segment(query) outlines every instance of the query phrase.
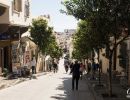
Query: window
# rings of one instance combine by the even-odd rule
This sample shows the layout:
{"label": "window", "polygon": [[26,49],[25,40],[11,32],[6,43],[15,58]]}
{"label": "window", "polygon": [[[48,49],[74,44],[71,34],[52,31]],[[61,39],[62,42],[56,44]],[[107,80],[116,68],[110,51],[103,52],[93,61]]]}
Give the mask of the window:
{"label": "window", "polygon": [[22,10],[22,0],[13,0],[13,10],[18,11],[16,12],[21,12]]}

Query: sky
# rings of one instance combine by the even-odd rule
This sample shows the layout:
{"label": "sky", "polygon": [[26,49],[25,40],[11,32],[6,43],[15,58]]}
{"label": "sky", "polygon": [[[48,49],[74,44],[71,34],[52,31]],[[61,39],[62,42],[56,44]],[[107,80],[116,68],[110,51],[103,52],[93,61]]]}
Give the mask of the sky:
{"label": "sky", "polygon": [[77,20],[72,16],[68,16],[64,14],[60,13],[60,9],[65,9],[65,8],[62,4],[61,6],[61,1],[64,1],[62,0],[31,0],[31,12],[32,16],[46,15],[49,14],[51,18],[51,23],[54,28],[54,31],[59,32],[63,32],[65,28],[66,29],[76,29],[77,25]]}

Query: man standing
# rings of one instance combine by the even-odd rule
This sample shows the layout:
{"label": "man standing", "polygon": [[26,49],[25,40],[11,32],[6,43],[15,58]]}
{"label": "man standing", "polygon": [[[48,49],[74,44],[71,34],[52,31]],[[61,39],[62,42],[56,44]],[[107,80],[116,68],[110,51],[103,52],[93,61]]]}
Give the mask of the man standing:
{"label": "man standing", "polygon": [[80,64],[78,64],[78,61],[75,61],[75,63],[72,68],[70,73],[72,73],[72,90],[74,90],[75,82],[76,80],[76,90],[78,90],[78,83],[80,76]]}
{"label": "man standing", "polygon": [[58,66],[56,62],[54,62],[53,65],[54,73],[56,73],[58,69]]}
{"label": "man standing", "polygon": [[36,74],[36,61],[34,57],[33,57],[31,61],[32,74]]}

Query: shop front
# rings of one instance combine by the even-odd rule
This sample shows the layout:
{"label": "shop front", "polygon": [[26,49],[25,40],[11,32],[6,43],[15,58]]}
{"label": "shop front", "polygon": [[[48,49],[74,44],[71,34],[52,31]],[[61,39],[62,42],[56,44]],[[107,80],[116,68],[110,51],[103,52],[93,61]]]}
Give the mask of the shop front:
{"label": "shop front", "polygon": [[19,58],[20,51],[17,51],[17,46],[18,48],[19,41],[21,37],[21,35],[22,33],[27,31],[28,27],[16,26],[11,26],[7,29],[9,30],[5,32],[0,34],[0,60],[1,58],[0,63],[0,70],[1,70],[0,74],[5,67],[9,72],[12,72],[12,68],[13,70],[12,66],[21,66],[19,62],[21,58]]}

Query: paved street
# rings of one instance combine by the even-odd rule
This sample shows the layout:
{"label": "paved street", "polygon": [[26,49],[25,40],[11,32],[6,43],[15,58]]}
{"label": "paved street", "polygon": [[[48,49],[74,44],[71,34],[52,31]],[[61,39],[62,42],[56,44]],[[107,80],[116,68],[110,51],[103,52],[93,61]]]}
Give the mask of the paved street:
{"label": "paved street", "polygon": [[80,80],[79,85],[79,89],[77,92],[76,90],[74,91],[71,90],[71,75],[65,73],[63,65],[63,60],[60,60],[59,69],[58,73],[54,74],[53,72],[49,73],[49,74],[38,77],[38,79],[31,79],[33,80],[26,81],[17,85],[4,89],[0,91],[0,99],[3,100],[94,100],[94,99],[90,92],[85,80]]}

